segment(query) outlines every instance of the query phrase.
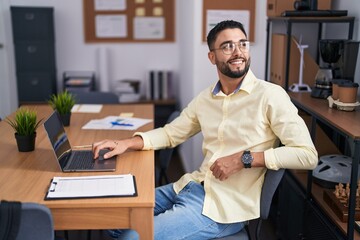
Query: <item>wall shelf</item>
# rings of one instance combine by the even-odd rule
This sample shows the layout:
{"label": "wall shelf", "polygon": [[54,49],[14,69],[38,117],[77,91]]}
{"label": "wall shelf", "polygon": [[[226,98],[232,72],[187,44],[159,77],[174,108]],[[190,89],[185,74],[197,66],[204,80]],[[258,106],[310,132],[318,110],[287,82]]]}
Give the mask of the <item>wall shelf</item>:
{"label": "wall shelf", "polygon": [[[287,90],[289,86],[289,73],[290,51],[291,41],[293,26],[293,24],[300,23],[317,23],[319,27],[318,32],[317,40],[320,40],[323,32],[323,24],[328,23],[341,23],[348,24],[348,34],[347,38],[352,40],[353,35],[354,21],[356,17],[268,17],[267,23],[266,52],[265,75],[265,79],[269,80],[268,72],[269,66],[269,60],[270,52],[269,54],[270,43],[270,39],[272,32],[272,24],[281,23],[285,24],[286,28],[286,33],[287,39],[286,48],[285,71],[285,89]],[[319,54],[316,55],[317,62],[319,62]]]}

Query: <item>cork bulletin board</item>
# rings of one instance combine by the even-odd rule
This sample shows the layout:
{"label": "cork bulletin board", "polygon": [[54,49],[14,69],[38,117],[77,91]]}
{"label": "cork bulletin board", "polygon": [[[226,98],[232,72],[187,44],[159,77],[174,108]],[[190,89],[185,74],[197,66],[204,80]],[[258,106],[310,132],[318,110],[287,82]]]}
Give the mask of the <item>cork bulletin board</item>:
{"label": "cork bulletin board", "polygon": [[208,33],[215,24],[223,20],[236,20],[243,23],[248,36],[248,39],[252,42],[254,42],[255,24],[255,20],[256,0],[245,1],[247,0],[203,0],[203,24],[202,29],[203,33],[203,41],[206,41],[206,37]]}
{"label": "cork bulletin board", "polygon": [[85,42],[90,43],[121,42],[175,42],[175,0],[83,0],[84,32],[85,38]]}

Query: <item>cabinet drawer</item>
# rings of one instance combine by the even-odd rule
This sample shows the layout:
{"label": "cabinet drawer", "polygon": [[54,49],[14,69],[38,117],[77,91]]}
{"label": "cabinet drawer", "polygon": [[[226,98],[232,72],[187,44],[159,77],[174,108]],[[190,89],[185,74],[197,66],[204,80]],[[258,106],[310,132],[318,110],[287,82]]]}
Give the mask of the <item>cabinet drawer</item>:
{"label": "cabinet drawer", "polygon": [[55,71],[55,54],[54,45],[46,43],[38,42],[24,42],[15,44],[15,48],[16,68],[18,72],[23,71]]}
{"label": "cabinet drawer", "polygon": [[53,12],[53,8],[42,8],[20,7],[11,7],[11,12],[13,31],[14,41],[33,40],[39,40],[54,41],[54,31]]}
{"label": "cabinet drawer", "polygon": [[17,73],[18,94],[19,102],[42,102],[47,101],[50,97],[50,95],[56,93],[56,80],[55,73]]}

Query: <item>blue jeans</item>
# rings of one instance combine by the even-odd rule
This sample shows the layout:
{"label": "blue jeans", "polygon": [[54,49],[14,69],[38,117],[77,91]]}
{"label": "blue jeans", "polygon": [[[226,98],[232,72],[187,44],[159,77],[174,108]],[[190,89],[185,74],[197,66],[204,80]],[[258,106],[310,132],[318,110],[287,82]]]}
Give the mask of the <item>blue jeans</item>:
{"label": "blue jeans", "polygon": [[[177,194],[174,192],[172,184],[170,184],[156,188],[155,197],[156,201],[154,211],[154,240],[163,240],[198,239],[196,240],[218,238],[230,235],[239,231],[244,227],[245,223],[244,222],[228,224],[223,224],[215,222],[202,214],[202,210],[205,193],[202,185],[194,182],[190,182]],[[136,232],[132,230],[110,230],[109,232],[111,236],[117,239],[138,239],[138,236]]]}

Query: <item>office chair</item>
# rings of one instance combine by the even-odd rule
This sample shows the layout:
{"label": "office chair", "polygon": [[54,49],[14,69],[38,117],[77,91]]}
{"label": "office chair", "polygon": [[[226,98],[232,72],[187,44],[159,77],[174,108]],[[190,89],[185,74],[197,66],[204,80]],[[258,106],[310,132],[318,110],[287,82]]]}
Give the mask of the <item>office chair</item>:
{"label": "office chair", "polygon": [[[174,148],[167,148],[165,149],[158,150],[159,164],[159,166],[155,168],[156,173],[155,171],[156,180],[158,184],[158,186],[162,186],[163,180],[166,184],[169,183],[168,177],[166,173],[173,155]],[[180,115],[180,111],[174,111],[169,117],[166,122],[169,123],[179,116]]]}
{"label": "office chair", "polygon": [[[255,240],[259,240],[262,221],[267,219],[269,215],[271,205],[274,194],[280,183],[286,169],[272,170],[268,169],[265,175],[264,183],[262,189],[260,203],[260,217],[257,221],[255,236]],[[246,240],[250,239],[250,235],[249,230],[247,226],[239,232],[229,236],[219,239],[224,240]]]}
{"label": "office chair", "polygon": [[54,233],[52,216],[50,210],[45,206],[40,204],[34,203],[27,203],[15,202],[1,201],[0,206],[0,239],[11,240],[32,240],[36,239],[47,240],[54,240]]}
{"label": "office chair", "polygon": [[88,91],[75,91],[71,90],[70,93],[74,95],[76,104],[115,104],[119,103],[119,97],[115,94],[111,92]]}

